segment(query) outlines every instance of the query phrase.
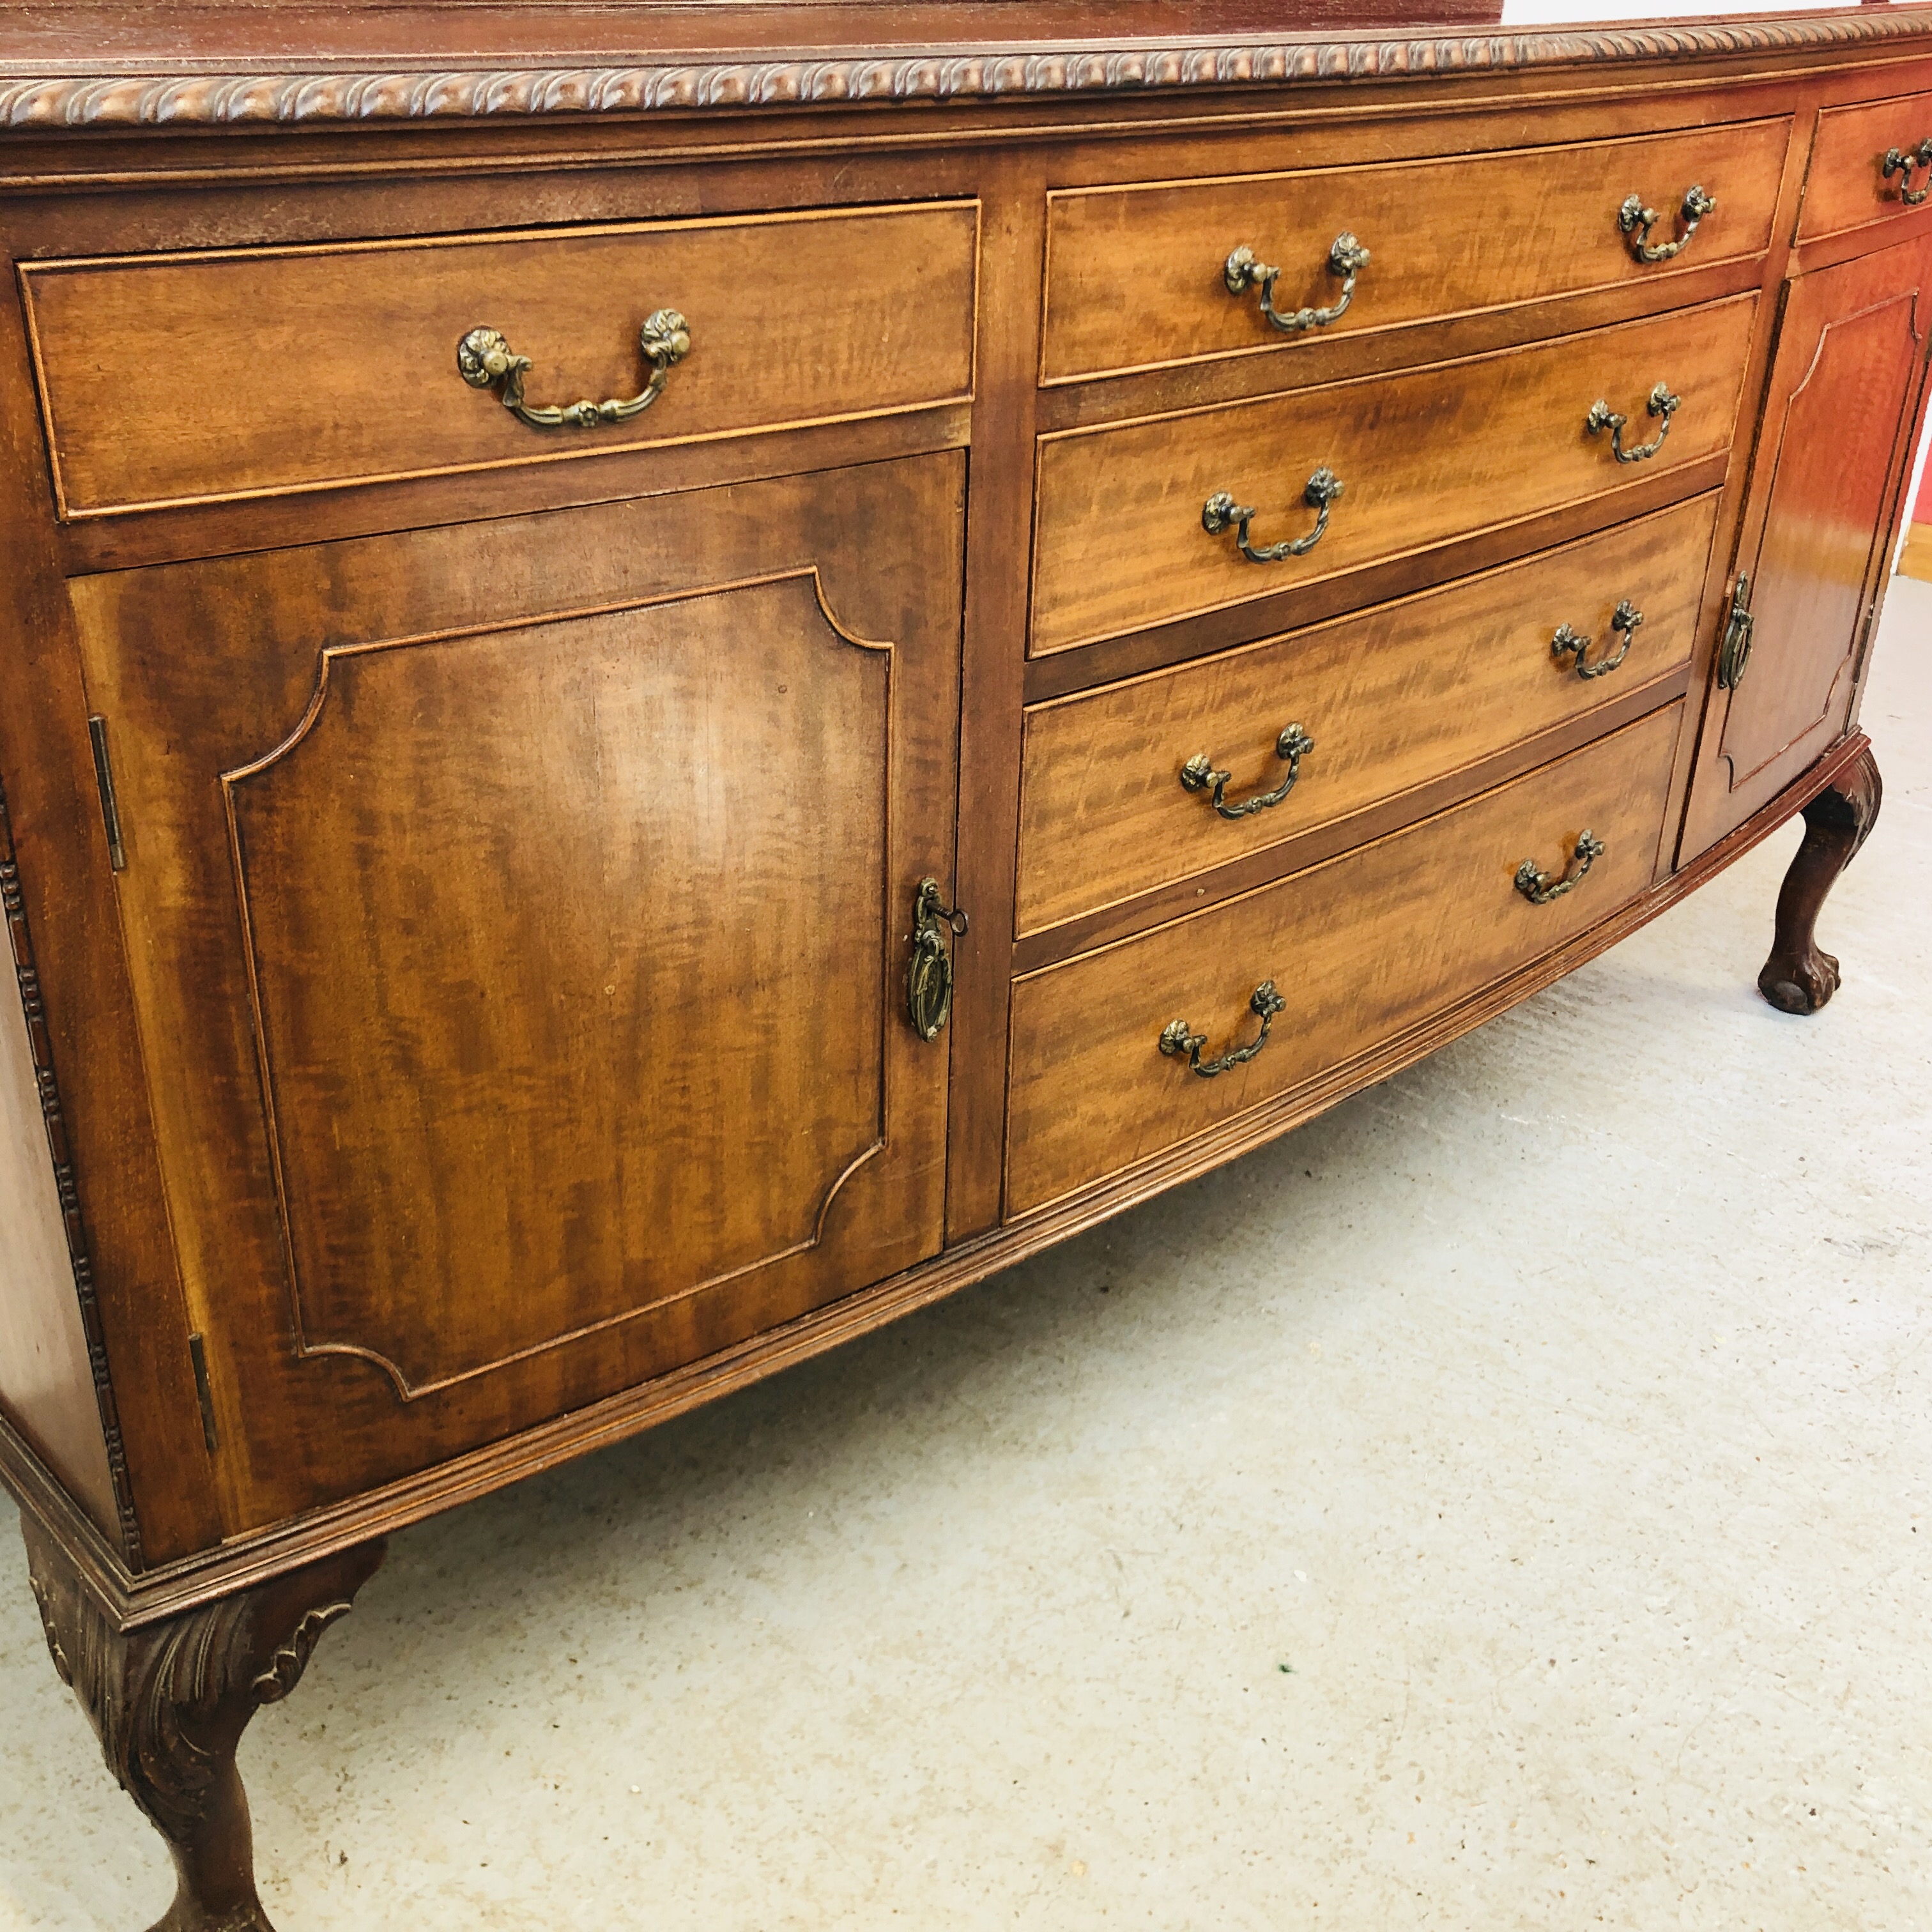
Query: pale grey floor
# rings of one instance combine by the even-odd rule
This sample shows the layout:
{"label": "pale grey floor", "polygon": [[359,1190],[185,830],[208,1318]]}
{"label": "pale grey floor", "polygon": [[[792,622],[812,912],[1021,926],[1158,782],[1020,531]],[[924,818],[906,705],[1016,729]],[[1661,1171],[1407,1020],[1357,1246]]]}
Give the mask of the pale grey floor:
{"label": "pale grey floor", "polygon": [[[1907,1932],[1931,1924],[1932,1395],[1927,1357],[1932,904],[1932,586],[1899,584],[1867,717],[1888,777],[1885,818],[1828,906],[1823,935],[1848,971],[1838,1001],[1811,1022],[1776,1015],[1752,991],[1793,828],[1646,932],[1509,1016],[1273,1148],[862,1344],[595,1461],[406,1534],[293,1700],[262,1715],[244,1745],[269,1903],[284,1932],[514,1928],[771,1932],[776,1928],[1339,1928],[1624,1927]],[[0,1925],[134,1932],[169,1894],[160,1848],[112,1785],[45,1655],[20,1563],[0,1554]]]}

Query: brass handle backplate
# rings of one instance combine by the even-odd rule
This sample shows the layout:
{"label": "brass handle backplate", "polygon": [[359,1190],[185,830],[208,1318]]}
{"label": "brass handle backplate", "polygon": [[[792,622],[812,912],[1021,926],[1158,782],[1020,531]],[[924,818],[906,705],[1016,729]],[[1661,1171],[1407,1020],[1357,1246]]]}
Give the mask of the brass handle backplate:
{"label": "brass handle backplate", "polygon": [[1622,633],[1622,642],[1615,651],[1592,662],[1586,662],[1586,653],[1592,638],[1579,634],[1567,623],[1559,626],[1552,640],[1552,652],[1558,661],[1574,653],[1576,676],[1586,680],[1600,677],[1618,668],[1627,656],[1636,629],[1644,620],[1642,614],[1627,600],[1618,603],[1610,620],[1612,630]]}
{"label": "brass handle backplate", "polygon": [[1750,576],[1741,572],[1735,581],[1717,669],[1716,681],[1720,689],[1734,690],[1743,679],[1750,662],[1754,639],[1754,619],[1750,608],[1751,593]]}
{"label": "brass handle backplate", "polygon": [[1180,783],[1190,794],[1209,791],[1208,801],[1220,817],[1235,820],[1281,803],[1298,782],[1301,757],[1314,748],[1314,742],[1298,723],[1288,724],[1280,734],[1275,743],[1275,755],[1288,766],[1286,776],[1274,790],[1231,803],[1226,800],[1225,790],[1232,776],[1229,771],[1216,769],[1209,755],[1202,753],[1190,758],[1180,769]]}
{"label": "brass handle backplate", "polygon": [[1606,400],[1600,399],[1592,405],[1586,418],[1586,432],[1594,436],[1606,428],[1611,432],[1612,454],[1618,464],[1633,464],[1654,456],[1663,446],[1681,398],[1669,391],[1666,383],[1660,381],[1654,386],[1647,401],[1647,413],[1653,418],[1661,418],[1661,426],[1652,442],[1626,448],[1621,434],[1629,418],[1610,410]]}
{"label": "brass handle backplate", "polygon": [[944,895],[936,878],[922,878],[915,890],[911,948],[907,971],[908,1010],[912,1024],[922,1040],[934,1040],[950,1018],[955,970],[946,935],[963,936],[969,928],[965,912],[944,906]]}
{"label": "brass handle backplate", "polygon": [[1538,868],[1533,859],[1525,859],[1514,877],[1514,887],[1534,904],[1546,904],[1574,890],[1607,848],[1587,829],[1579,836],[1569,864],[1560,878],[1553,878]]}
{"label": "brass handle backplate", "polygon": [[1318,544],[1328,526],[1330,506],[1344,492],[1343,483],[1325,466],[1315,470],[1304,488],[1304,502],[1318,513],[1314,529],[1304,537],[1263,547],[1252,543],[1250,527],[1257,508],[1238,504],[1232,493],[1219,491],[1206,500],[1202,513],[1202,527],[1211,536],[1218,536],[1234,528],[1238,548],[1250,562],[1264,564],[1305,555]]}
{"label": "brass handle backplate", "polygon": [[1159,1049],[1163,1055],[1173,1058],[1186,1057],[1192,1072],[1203,1078],[1211,1078],[1253,1059],[1268,1042],[1273,1018],[1285,1009],[1286,1004],[1270,979],[1258,985],[1250,1000],[1250,1008],[1262,1022],[1258,1037],[1247,1045],[1234,1048],[1216,1059],[1204,1061],[1201,1057],[1207,1036],[1193,1033],[1185,1019],[1169,1022],[1160,1035]]}
{"label": "brass handle backplate", "polygon": [[1272,299],[1280,267],[1261,263],[1250,245],[1241,244],[1228,254],[1223,268],[1223,279],[1229,293],[1238,296],[1253,288],[1259,289],[1258,312],[1278,331],[1292,334],[1324,326],[1339,319],[1350,306],[1357,276],[1370,260],[1370,252],[1352,232],[1346,230],[1335,238],[1327,260],[1328,272],[1342,281],[1339,299],[1329,307],[1310,306],[1291,311],[1276,310]]}
{"label": "brass handle backplate", "polygon": [[458,347],[458,367],[464,380],[472,388],[489,388],[501,382],[500,400],[520,420],[534,428],[584,428],[629,419],[649,407],[664,391],[670,368],[690,352],[691,333],[683,316],[674,310],[662,309],[650,315],[640,331],[640,349],[652,370],[643,391],[632,398],[594,401],[586,399],[564,406],[530,406],[524,402],[524,378],[532,365],[529,358],[514,353],[500,332],[487,326],[475,327],[463,337]]}
{"label": "brass handle backplate", "polygon": [[1670,260],[1682,252],[1694,235],[1702,218],[1714,210],[1715,201],[1701,185],[1694,185],[1686,193],[1679,210],[1680,231],[1670,242],[1652,244],[1648,239],[1652,229],[1660,218],[1658,211],[1645,206],[1638,194],[1633,193],[1622,204],[1618,212],[1618,227],[1627,238],[1633,259],[1646,265]]}
{"label": "brass handle backplate", "polygon": [[1924,202],[1932,192],[1932,172],[1929,172],[1924,183],[1916,190],[1910,186],[1910,174],[1916,167],[1932,170],[1932,136],[1921,140],[1915,148],[1903,150],[1896,147],[1888,149],[1882,160],[1882,179],[1888,180],[1894,173],[1900,176],[1899,194],[1901,202],[1908,206],[1916,206]]}

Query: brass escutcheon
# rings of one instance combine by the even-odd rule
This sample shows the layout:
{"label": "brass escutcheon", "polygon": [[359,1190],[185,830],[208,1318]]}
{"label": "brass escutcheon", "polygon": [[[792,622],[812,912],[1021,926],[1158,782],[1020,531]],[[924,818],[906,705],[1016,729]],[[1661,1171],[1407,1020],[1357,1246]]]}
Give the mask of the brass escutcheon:
{"label": "brass escutcheon", "polygon": [[950,1016],[954,981],[954,966],[945,935],[963,936],[968,929],[968,916],[962,909],[945,908],[943,893],[937,880],[929,876],[922,879],[915,890],[913,931],[907,973],[907,1007],[913,1027],[923,1040],[934,1040]]}
{"label": "brass escutcheon", "polygon": [[1751,592],[1749,574],[1740,572],[1734,584],[1716,672],[1716,682],[1720,689],[1734,690],[1742,681],[1749,666],[1754,638],[1754,619],[1750,608]]}

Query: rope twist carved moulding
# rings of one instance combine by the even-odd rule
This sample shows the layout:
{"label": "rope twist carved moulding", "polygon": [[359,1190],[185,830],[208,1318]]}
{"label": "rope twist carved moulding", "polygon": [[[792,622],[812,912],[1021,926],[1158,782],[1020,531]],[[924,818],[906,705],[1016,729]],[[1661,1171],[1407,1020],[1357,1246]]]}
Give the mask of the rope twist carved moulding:
{"label": "rope twist carved moulding", "polygon": [[769,105],[1088,94],[1684,58],[1903,42],[1932,35],[1932,20],[1884,10],[1875,19],[1858,13],[1740,22],[1507,34],[1126,48],[868,56],[657,65],[299,74],[0,76],[0,127],[17,128],[377,121],[612,113]]}

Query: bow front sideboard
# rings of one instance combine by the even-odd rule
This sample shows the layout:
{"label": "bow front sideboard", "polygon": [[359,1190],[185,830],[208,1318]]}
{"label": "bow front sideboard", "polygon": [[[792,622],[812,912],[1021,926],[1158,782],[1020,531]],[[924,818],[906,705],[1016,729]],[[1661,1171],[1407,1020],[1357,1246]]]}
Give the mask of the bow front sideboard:
{"label": "bow front sideboard", "polygon": [[1932,8],[1540,32],[1132,5],[0,8],[1,886],[20,997],[0,1012],[0,1474],[17,1499],[52,1655],[180,1871],[168,1932],[262,1928],[235,1746],[256,1708],[286,1695],[400,1526],[622,1437],[950,1292],[1294,1126],[1590,959],[1802,812],[1761,989],[1787,1013],[1822,1007],[1839,980],[1814,924],[1880,799],[1858,702],[1921,418],[1932,308]]}

